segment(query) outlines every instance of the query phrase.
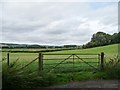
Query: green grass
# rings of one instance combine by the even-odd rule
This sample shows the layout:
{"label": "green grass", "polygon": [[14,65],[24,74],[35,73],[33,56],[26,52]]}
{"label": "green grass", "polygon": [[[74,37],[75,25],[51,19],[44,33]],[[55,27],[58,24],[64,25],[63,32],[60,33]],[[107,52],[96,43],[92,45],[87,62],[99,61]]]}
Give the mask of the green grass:
{"label": "green grass", "polygon": [[[94,68],[90,69],[92,68],[87,64],[93,65],[91,66],[95,66],[94,67],[99,69],[98,56],[96,55],[77,55],[81,58],[97,58],[95,59],[82,59],[86,62],[87,62],[89,63],[88,64],[84,63],[84,62],[76,57],[74,57],[75,58],[74,62],[74,66],[73,67],[73,55],[71,58],[64,61],[63,64],[61,64],[56,67],[54,71],[57,72],[57,71],[60,72],[66,72],[70,71],[71,72],[72,70],[77,71],[85,70],[83,71],[90,70],[95,70]],[[92,54],[90,53],[94,54],[98,54],[102,52],[106,53],[105,54],[105,61],[107,62],[112,58],[116,57],[118,54],[118,45],[120,45],[120,44],[115,44],[106,46],[92,48],[86,49],[70,50],[61,51],[51,52],[42,53],[45,54],[85,54],[87,53]],[[23,67],[24,66],[29,63],[37,57],[38,57],[38,53],[10,53],[10,63],[14,62],[14,61],[18,60],[16,64],[18,67],[19,68]],[[43,64],[44,71],[49,71],[59,63],[70,55],[44,55],[43,59],[52,59],[50,60],[43,60],[43,61],[44,66]],[[32,63],[32,64],[25,68],[30,70],[33,71],[39,70],[38,69],[38,60],[36,60],[36,61]],[[8,58],[7,57],[7,52],[3,52],[2,54],[2,58]],[[6,64],[6,59],[5,60],[3,63],[4,64]],[[57,60],[51,60],[53,59],[59,59]],[[70,69],[72,68],[75,67],[73,68],[75,69]],[[45,65],[48,64],[50,65]]]}
{"label": "green grass", "polygon": [[75,74],[71,73],[64,74],[59,73],[61,74],[57,73],[59,74],[47,73],[48,74],[44,73],[43,73],[39,75],[37,73],[33,73],[33,75],[31,72],[19,73],[21,72],[12,73],[6,72],[8,73],[3,73],[3,88],[10,88],[8,89],[13,88],[15,89],[18,88],[16,89],[20,88],[18,89],[34,88],[34,89],[42,87],[47,87],[52,85],[65,84],[69,82],[75,81],[78,80],[76,81],[87,80],[95,80],[101,78],[106,78],[106,75],[103,71],[102,73],[96,72],[97,73],[89,72],[85,72],[73,73]]}
{"label": "green grass", "polygon": [[61,54],[59,53],[66,54],[67,53],[72,54],[75,53],[73,54],[78,54],[83,53],[81,54],[88,53],[93,53],[94,54],[104,52],[106,56],[111,57],[117,55],[118,55],[118,47],[120,44],[112,44],[114,45],[110,45],[98,47],[85,49],[73,50],[57,51],[58,52],[48,52],[51,54]]}
{"label": "green grass", "polygon": [[[120,45],[120,44],[115,44],[106,46],[92,48],[86,49],[70,50],[60,51],[52,52],[42,53],[44,54],[85,54],[87,53],[92,54],[90,53],[95,54],[101,54],[99,53],[103,52],[105,53],[105,57],[106,61],[109,61],[109,59],[117,56],[118,54],[118,45]],[[27,64],[33,60],[37,57],[38,57],[38,53],[10,53],[10,62],[13,62],[18,59],[17,64],[19,65],[20,63],[22,67],[23,66]],[[63,60],[69,56],[70,55],[45,55],[44,58],[45,59],[63,59],[61,60],[44,60],[43,63],[46,64],[54,64],[52,65],[44,65],[44,67],[45,71],[47,67],[49,70],[57,64],[61,62]],[[58,67],[57,70],[58,72],[58,70],[63,72],[64,69],[64,73],[67,69],[69,69],[73,67],[73,62],[72,57],[73,57],[72,55],[71,59],[68,59],[64,62],[62,63],[69,63],[67,64],[62,64],[58,66],[56,67]],[[81,58],[97,58],[95,59],[82,59],[87,62],[92,62],[90,63],[88,64],[95,66],[93,67],[98,67],[98,63],[94,64],[96,63],[92,63],[94,62],[98,62],[98,56],[96,55],[77,55]],[[77,66],[77,69],[83,69],[87,70],[84,68],[88,68],[85,66],[89,66],[87,64],[83,63],[84,62],[78,59],[76,59],[74,60],[75,64],[74,63],[75,69]],[[38,60],[37,60],[29,66],[26,68],[32,70],[37,70],[38,68]],[[5,52],[3,52],[2,55],[3,58],[7,58],[7,53]],[[75,58],[77,58],[76,56]],[[5,62],[6,64],[6,61]]]}
{"label": "green grass", "polygon": [[[118,47],[120,44],[112,44],[114,45],[110,45],[98,47],[86,49],[70,50],[59,51],[53,52],[47,52],[45,53],[52,54],[74,54],[72,53],[77,54],[83,53],[81,54],[88,53],[95,53],[93,54],[104,52],[105,54],[106,55],[110,57],[112,55],[113,56],[118,54]],[[21,55],[25,57],[25,56],[29,59],[29,57],[31,57],[30,58],[33,57],[33,58],[36,57],[37,54],[35,53],[31,53],[33,55],[29,55],[30,53],[16,53],[16,57],[21,56]],[[3,52],[2,55],[2,57],[6,57],[6,52]],[[29,56],[28,58],[27,56]]]}
{"label": "green grass", "polygon": [[[74,63],[75,63],[73,67],[73,60],[71,59],[65,60],[67,61],[63,62],[67,64],[62,64],[57,67],[54,71],[54,74],[53,72],[49,72],[49,73],[42,72],[38,74],[38,61],[33,62],[31,65],[22,70],[16,71],[17,68],[17,70],[21,67],[25,65],[37,57],[38,57],[38,54],[36,53],[10,53],[10,68],[7,68],[7,66],[6,61],[3,61],[3,87],[14,88],[33,88],[46,87],[51,85],[60,84],[64,84],[73,81],[89,80],[104,79],[119,79],[120,73],[120,64],[115,65],[115,67],[113,67],[113,64],[120,60],[119,59],[115,59],[116,55],[118,55],[118,44],[113,44],[115,45],[111,45],[93,48],[88,49],[70,50],[53,52],[46,53],[49,54],[80,54],[91,53],[95,53],[93,54],[104,52],[106,57],[106,59],[108,62],[107,64],[106,62],[105,70],[101,72],[101,71],[96,70],[84,63],[83,64],[81,60],[76,59]],[[52,64],[54,65],[44,65],[44,71],[45,70],[48,71],[52,69],[56,64],[53,64],[54,63],[58,63],[62,60],[46,60],[42,63],[47,64]],[[44,57],[44,58],[49,59],[58,58],[56,59],[67,58],[68,56],[69,55],[63,56],[65,55],[49,55]],[[92,63],[96,61],[97,60],[89,59],[89,61],[86,59],[85,58],[86,63],[90,61],[93,66],[97,67],[97,63]],[[89,57],[92,58],[97,56],[88,56],[80,55],[78,56],[83,58],[83,57],[87,58]],[[6,58],[7,57],[7,53],[5,52],[2,53],[2,58]],[[13,63],[18,59],[19,59],[15,64]],[[112,59],[110,61],[110,58],[114,58]],[[45,68],[49,68],[47,69],[45,69]]]}

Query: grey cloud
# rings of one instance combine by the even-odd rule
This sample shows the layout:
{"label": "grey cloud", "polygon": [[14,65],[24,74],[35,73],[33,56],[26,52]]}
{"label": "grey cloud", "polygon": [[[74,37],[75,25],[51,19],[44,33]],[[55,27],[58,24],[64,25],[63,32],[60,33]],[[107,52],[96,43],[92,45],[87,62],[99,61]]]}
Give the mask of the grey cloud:
{"label": "grey cloud", "polygon": [[27,25],[20,25],[16,26],[18,25],[15,25],[11,26],[3,26],[3,32],[8,33],[6,32],[17,33],[22,33],[27,32],[25,33],[30,32],[39,28],[44,27],[41,25],[33,25],[35,26]]}
{"label": "grey cloud", "polygon": [[118,19],[117,14],[114,18],[114,16],[108,16],[110,17],[107,16],[103,18],[102,18],[101,22],[106,25],[110,25],[117,26],[118,21],[117,23]]}
{"label": "grey cloud", "polygon": [[66,34],[67,32],[68,31],[64,29],[60,30],[62,29],[58,30],[60,29],[54,29],[56,30],[47,31],[45,34],[51,35],[49,34],[56,35],[61,34],[59,35],[63,34]]}
{"label": "grey cloud", "polygon": [[[89,38],[93,35],[92,34],[100,30],[102,30],[108,32],[113,33],[112,30],[116,28],[117,23],[116,22],[117,18],[115,13],[116,11],[116,7],[114,4],[103,8],[102,7],[98,10],[97,11],[93,9],[94,10],[88,9],[90,8],[90,4],[88,3],[5,3],[5,10],[3,14],[4,18],[3,16],[3,42],[20,42],[18,43],[26,42],[30,43],[49,44],[54,44],[58,45],[63,44],[70,44],[72,43],[77,44],[81,44],[85,43],[91,39]],[[113,25],[114,25],[114,27],[110,26]]]}

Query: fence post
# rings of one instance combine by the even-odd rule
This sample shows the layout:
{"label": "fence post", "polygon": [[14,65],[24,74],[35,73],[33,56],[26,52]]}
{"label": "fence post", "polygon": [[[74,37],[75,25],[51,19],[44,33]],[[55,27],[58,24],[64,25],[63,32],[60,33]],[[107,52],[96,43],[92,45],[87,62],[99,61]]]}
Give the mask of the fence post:
{"label": "fence post", "polygon": [[73,72],[74,70],[74,53],[73,55]]}
{"label": "fence post", "polygon": [[98,54],[98,64],[100,67],[100,62],[101,58],[100,60],[101,55],[99,54]]}
{"label": "fence post", "polygon": [[7,53],[7,65],[9,68],[9,53]]}
{"label": "fence post", "polygon": [[43,70],[43,57],[42,53],[39,53],[38,64],[38,66],[39,72]]}
{"label": "fence post", "polygon": [[101,52],[101,70],[104,70],[104,52]]}

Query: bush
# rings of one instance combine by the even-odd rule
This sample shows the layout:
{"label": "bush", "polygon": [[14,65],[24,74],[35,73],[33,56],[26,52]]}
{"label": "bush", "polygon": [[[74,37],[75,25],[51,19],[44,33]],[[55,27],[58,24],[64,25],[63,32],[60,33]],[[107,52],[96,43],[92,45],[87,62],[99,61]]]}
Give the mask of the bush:
{"label": "bush", "polygon": [[25,70],[18,70],[18,68],[16,68],[16,64],[15,63],[11,63],[9,68],[5,65],[3,65],[2,77],[2,81],[3,89],[6,88],[35,88],[46,87],[52,85],[56,83],[56,76],[50,73],[46,74],[47,73],[38,73],[37,71],[35,72],[31,72],[28,70],[23,69]]}
{"label": "bush", "polygon": [[117,55],[117,57],[113,58],[112,57],[108,63],[106,63],[105,67],[105,71],[108,75],[108,78],[111,79],[120,79],[120,59]]}

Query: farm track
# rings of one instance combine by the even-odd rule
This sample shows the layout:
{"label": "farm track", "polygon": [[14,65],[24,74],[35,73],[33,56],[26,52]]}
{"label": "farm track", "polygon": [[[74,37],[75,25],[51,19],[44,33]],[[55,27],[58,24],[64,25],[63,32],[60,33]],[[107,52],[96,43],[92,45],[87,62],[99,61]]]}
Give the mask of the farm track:
{"label": "farm track", "polygon": [[120,80],[89,80],[87,81],[81,81],[71,82],[67,84],[63,85],[58,85],[47,87],[50,88],[116,88],[120,89]]}

